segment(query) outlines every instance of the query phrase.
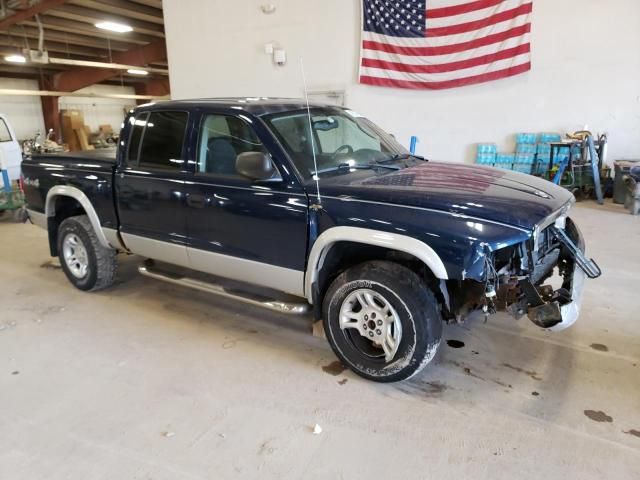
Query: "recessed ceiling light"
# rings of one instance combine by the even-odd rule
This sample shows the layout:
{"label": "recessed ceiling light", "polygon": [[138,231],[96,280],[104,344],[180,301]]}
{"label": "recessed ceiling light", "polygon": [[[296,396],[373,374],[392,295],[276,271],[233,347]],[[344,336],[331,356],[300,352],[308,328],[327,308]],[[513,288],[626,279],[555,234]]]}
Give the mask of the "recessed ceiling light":
{"label": "recessed ceiling light", "polygon": [[125,33],[130,32],[134,29],[131,26],[124,24],[113,22],[106,21],[104,22],[100,22],[95,24],[96,27],[100,29],[107,30],[119,33]]}
{"label": "recessed ceiling light", "polygon": [[9,55],[4,57],[5,61],[9,62],[18,63],[26,63],[26,58],[22,55],[16,54],[14,55]]}
{"label": "recessed ceiling light", "polygon": [[135,75],[148,75],[149,72],[145,70],[139,69],[129,69],[128,68],[127,73]]}

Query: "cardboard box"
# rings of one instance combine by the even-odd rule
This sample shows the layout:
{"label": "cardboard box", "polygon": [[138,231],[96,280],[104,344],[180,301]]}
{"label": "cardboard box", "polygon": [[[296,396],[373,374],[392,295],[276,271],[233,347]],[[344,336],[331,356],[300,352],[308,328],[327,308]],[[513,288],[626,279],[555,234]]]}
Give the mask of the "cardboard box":
{"label": "cardboard box", "polygon": [[107,124],[102,124],[104,125],[99,125],[99,133],[106,135],[112,135],[113,133],[113,129],[111,125]]}
{"label": "cardboard box", "polygon": [[68,118],[72,129],[78,129],[84,127],[84,120],[82,112],[77,110],[62,110],[61,113],[62,118]]}

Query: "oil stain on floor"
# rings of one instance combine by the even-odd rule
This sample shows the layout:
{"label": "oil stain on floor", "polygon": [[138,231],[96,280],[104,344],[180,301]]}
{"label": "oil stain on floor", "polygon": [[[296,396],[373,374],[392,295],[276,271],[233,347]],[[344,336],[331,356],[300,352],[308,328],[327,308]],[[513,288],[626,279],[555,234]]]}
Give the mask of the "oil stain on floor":
{"label": "oil stain on floor", "polygon": [[589,418],[594,421],[599,422],[604,422],[609,423],[613,422],[613,418],[602,411],[588,410],[584,410],[584,414]]}
{"label": "oil stain on floor", "polygon": [[465,343],[461,341],[453,339],[451,339],[446,341],[447,345],[452,348],[461,348],[465,346]]}
{"label": "oil stain on floor", "polygon": [[592,349],[603,352],[607,352],[609,350],[607,346],[603,344],[595,343],[594,343],[589,346],[592,348]]}
{"label": "oil stain on floor", "polygon": [[335,376],[339,375],[346,370],[346,368],[341,362],[336,360],[328,365],[322,366],[322,370],[327,373],[331,375]]}
{"label": "oil stain on floor", "polygon": [[538,376],[537,372],[529,370],[514,366],[508,363],[502,363],[503,366],[518,372],[526,374],[534,380],[540,381],[542,378]]}

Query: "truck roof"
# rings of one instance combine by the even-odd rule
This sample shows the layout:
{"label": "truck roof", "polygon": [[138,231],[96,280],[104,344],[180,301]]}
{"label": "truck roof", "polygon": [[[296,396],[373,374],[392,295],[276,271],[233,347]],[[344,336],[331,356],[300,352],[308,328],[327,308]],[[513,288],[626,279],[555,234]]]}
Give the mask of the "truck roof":
{"label": "truck roof", "polygon": [[[253,97],[230,97],[226,98],[202,98],[164,101],[145,104],[138,107],[139,110],[151,110],[172,108],[187,109],[196,109],[200,107],[215,107],[240,109],[257,116],[296,110],[306,109],[306,103],[304,99],[298,98]],[[334,105],[315,102],[310,102],[310,106],[315,107],[337,107]]]}

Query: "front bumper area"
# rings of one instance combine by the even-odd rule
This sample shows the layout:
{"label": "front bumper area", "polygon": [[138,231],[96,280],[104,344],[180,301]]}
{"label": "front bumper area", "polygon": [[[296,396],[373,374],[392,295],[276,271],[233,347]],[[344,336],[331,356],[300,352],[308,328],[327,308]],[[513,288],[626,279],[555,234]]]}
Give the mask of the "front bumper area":
{"label": "front bumper area", "polygon": [[567,219],[565,229],[552,227],[552,233],[560,243],[560,253],[557,266],[563,279],[562,287],[556,290],[548,285],[534,286],[529,278],[519,280],[519,287],[524,296],[521,302],[526,302],[526,312],[528,317],[532,322],[540,327],[554,331],[560,331],[574,324],[579,316],[583,293],[585,277],[596,278],[601,275],[601,271],[595,261],[588,259],[584,256],[585,247],[583,238],[578,228],[571,220]]}
{"label": "front bumper area", "polygon": [[[584,255],[584,240],[577,226],[567,217],[564,228],[550,227],[550,232],[557,240],[559,251],[556,255],[556,261],[548,266],[545,275],[536,281],[537,275],[532,275],[518,279],[506,292],[511,301],[506,300],[507,308],[517,319],[526,313],[533,323],[542,328],[554,331],[560,331],[574,324],[578,318],[582,301],[585,277],[596,278],[602,273],[595,261],[587,259]],[[562,278],[562,287],[555,289],[544,282],[551,277],[556,269]]]}

